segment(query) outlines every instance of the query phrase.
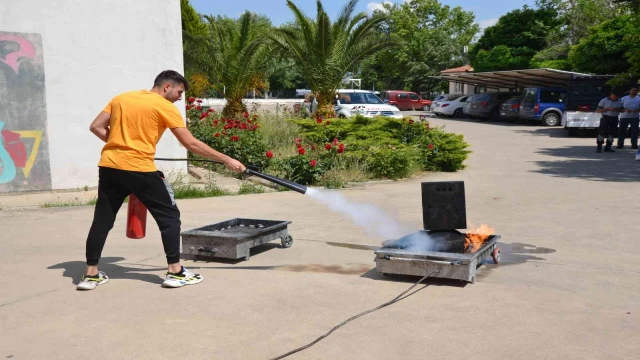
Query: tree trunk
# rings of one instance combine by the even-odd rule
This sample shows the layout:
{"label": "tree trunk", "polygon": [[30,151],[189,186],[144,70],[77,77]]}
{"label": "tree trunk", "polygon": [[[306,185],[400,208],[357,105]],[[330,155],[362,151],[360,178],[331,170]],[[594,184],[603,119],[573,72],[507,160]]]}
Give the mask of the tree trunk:
{"label": "tree trunk", "polygon": [[246,107],[241,97],[236,99],[232,98],[227,98],[227,103],[223,109],[222,114],[224,117],[235,118],[240,117],[243,113],[247,111]]}
{"label": "tree trunk", "polygon": [[324,118],[335,118],[336,116],[335,110],[332,101],[335,96],[335,89],[330,91],[319,91],[317,98],[318,104],[318,108],[316,116],[320,116]]}

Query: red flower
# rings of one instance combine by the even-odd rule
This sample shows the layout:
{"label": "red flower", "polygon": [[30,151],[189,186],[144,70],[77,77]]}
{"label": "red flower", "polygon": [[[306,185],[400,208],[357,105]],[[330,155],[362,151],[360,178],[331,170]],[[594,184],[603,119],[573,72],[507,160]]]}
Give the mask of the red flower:
{"label": "red flower", "polygon": [[345,145],[344,144],[340,144],[337,151],[339,153],[343,153],[345,149]]}
{"label": "red flower", "polygon": [[224,128],[226,130],[230,129],[233,127],[230,125],[225,125]]}
{"label": "red flower", "polygon": [[434,147],[434,146],[431,142],[428,146],[429,149],[433,149]]}
{"label": "red flower", "polygon": [[189,97],[188,100],[189,103],[193,103],[195,102],[195,98],[193,97]]}
{"label": "red flower", "polygon": [[214,126],[218,126],[219,122],[218,120],[213,120],[213,124]]}
{"label": "red flower", "polygon": [[325,147],[326,150],[330,150],[332,149],[332,145],[330,144],[326,144]]}
{"label": "red flower", "polygon": [[339,139],[338,138],[334,138],[333,143],[334,145],[338,145],[339,141]]}
{"label": "red flower", "polygon": [[233,141],[237,141],[241,138],[239,136],[233,135],[235,136],[231,136],[230,140]]}
{"label": "red flower", "polygon": [[312,159],[311,161],[310,159],[310,164],[313,168],[314,167],[317,165],[317,161]]}
{"label": "red flower", "polygon": [[251,130],[254,131],[259,127],[256,125],[254,126],[253,127],[252,125]]}
{"label": "red flower", "polygon": [[244,130],[245,129],[247,129],[247,124],[244,123],[240,125],[240,128]]}
{"label": "red flower", "polygon": [[311,145],[311,150],[315,150],[316,149],[315,145]]}
{"label": "red flower", "polygon": [[300,147],[299,149],[298,147],[298,153],[301,155],[305,155],[306,151],[304,148]]}
{"label": "red flower", "polygon": [[216,133],[215,132],[214,137],[219,137],[222,135],[220,133]]}
{"label": "red flower", "polygon": [[409,124],[413,124],[414,122],[414,120],[410,119],[409,122]]}
{"label": "red flower", "polygon": [[296,138],[295,141],[295,143],[299,145],[301,143],[301,139],[300,138]]}
{"label": "red flower", "polygon": [[198,103],[202,103],[202,100],[198,99],[197,101]]}
{"label": "red flower", "polygon": [[200,118],[201,120],[205,118],[205,116],[206,118],[208,114],[206,113],[202,113],[200,116]]}
{"label": "red flower", "polygon": [[249,118],[249,113],[248,112],[244,112],[243,114],[244,118]]}
{"label": "red flower", "polygon": [[186,110],[190,110],[191,108],[191,106],[190,105],[186,105]]}
{"label": "red flower", "polygon": [[317,123],[320,123],[318,124],[322,123],[323,119],[322,121],[322,118],[318,118],[316,119]]}
{"label": "red flower", "polygon": [[202,110],[202,107],[198,105],[196,108],[198,110]]}
{"label": "red flower", "polygon": [[272,151],[267,151],[265,155],[266,155],[267,158],[273,158],[273,154]]}
{"label": "red flower", "polygon": [[208,108],[210,109],[207,111],[211,112],[215,112],[216,110],[212,108]]}

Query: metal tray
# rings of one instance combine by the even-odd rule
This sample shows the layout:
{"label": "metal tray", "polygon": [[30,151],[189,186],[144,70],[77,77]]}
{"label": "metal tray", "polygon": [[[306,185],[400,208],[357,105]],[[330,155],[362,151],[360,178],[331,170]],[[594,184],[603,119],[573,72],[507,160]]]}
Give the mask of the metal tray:
{"label": "metal tray", "polygon": [[486,257],[491,256],[496,264],[500,262],[500,250],[497,246],[497,242],[502,236],[492,234],[476,252],[467,254],[463,253],[414,250],[410,251],[403,249],[393,248],[393,243],[374,251],[376,266],[376,270],[386,275],[393,274],[420,276],[431,274],[430,277],[453,279],[474,283],[477,269]]}
{"label": "metal tray", "polygon": [[280,239],[283,247],[287,248],[291,247],[293,239],[286,228],[292,221],[265,220],[254,219],[237,218],[187,231],[181,233],[182,241],[182,259],[197,259],[201,257],[236,259],[243,258],[248,261],[250,257],[250,249],[273,240]]}

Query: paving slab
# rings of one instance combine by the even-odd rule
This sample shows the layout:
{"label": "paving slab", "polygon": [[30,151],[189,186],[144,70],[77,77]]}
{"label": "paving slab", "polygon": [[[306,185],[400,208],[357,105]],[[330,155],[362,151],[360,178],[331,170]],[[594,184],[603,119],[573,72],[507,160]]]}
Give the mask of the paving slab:
{"label": "paving slab", "polygon": [[[466,171],[455,173],[438,173],[407,181],[369,185],[339,193],[352,201],[374,204],[415,229],[421,228],[420,181],[465,180],[468,220],[474,224],[487,223],[501,235],[502,264],[483,264],[475,285],[434,279],[402,301],[349,323],[321,342],[289,359],[396,359],[419,358],[566,359],[639,359],[640,284],[640,243],[638,233],[640,162],[634,162],[631,150],[596,155],[594,138],[567,138],[562,129],[438,119],[430,122],[447,126],[447,130],[465,134],[473,149]],[[0,211],[0,272],[11,275],[0,277],[0,358],[25,359],[164,359],[174,357],[193,359],[269,359],[306,344],[353,315],[375,307],[399,295],[418,279],[411,277],[383,277],[375,271],[373,248],[385,241],[352,224],[350,220],[295,192],[274,193],[179,201],[185,230],[237,217],[248,217],[294,221],[288,228],[294,239],[293,247],[284,250],[275,242],[253,250],[250,261],[184,261],[185,265],[206,277],[201,285],[169,290],[160,287],[166,264],[158,231],[150,221],[146,239],[134,240],[124,237],[126,213],[121,211],[103,253],[101,268],[111,276],[110,282],[92,292],[77,292],[74,286],[84,269],[84,245],[94,209],[90,207]]]}

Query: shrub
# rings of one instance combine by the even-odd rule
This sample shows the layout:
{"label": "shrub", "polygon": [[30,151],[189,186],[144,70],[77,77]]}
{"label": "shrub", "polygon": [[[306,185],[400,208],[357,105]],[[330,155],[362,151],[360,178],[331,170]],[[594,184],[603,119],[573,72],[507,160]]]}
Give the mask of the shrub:
{"label": "shrub", "polygon": [[467,150],[469,144],[464,141],[464,137],[459,134],[446,133],[441,129],[433,129],[420,139],[418,146],[421,161],[420,162],[423,169],[429,171],[439,171],[452,172],[466,168],[464,163],[471,151]]}
{"label": "shrub", "polygon": [[238,160],[243,163],[257,166],[263,168],[268,166],[269,159],[265,156],[267,148],[258,131],[260,125],[256,115],[252,116],[245,112],[242,119],[221,118],[215,111],[203,111],[198,107],[187,109],[189,119],[188,126],[194,137],[215,149]]}
{"label": "shrub", "polygon": [[412,172],[413,159],[415,156],[413,149],[393,146],[383,146],[371,149],[366,161],[368,170],[377,178],[398,179],[407,177]]}

